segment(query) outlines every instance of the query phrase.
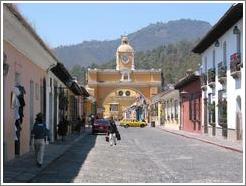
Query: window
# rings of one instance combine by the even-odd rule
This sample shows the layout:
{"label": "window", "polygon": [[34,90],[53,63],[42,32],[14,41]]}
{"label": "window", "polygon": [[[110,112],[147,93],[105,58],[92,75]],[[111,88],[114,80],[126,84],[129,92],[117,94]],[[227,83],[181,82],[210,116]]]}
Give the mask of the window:
{"label": "window", "polygon": [[50,86],[52,89],[52,78],[50,78]]}
{"label": "window", "polygon": [[226,41],[224,41],[223,44],[223,63],[226,67],[227,63],[227,59],[226,58],[227,53],[226,49],[227,51],[226,45]]}
{"label": "window", "polygon": [[240,53],[241,49],[241,45],[240,47],[241,43],[240,41],[241,39],[241,35],[240,31],[237,35],[236,33],[236,43],[237,47],[236,45],[237,49],[237,52]]}
{"label": "window", "polygon": [[215,68],[215,50],[213,50],[213,55],[212,58],[213,56],[212,62],[213,60],[213,68]]}
{"label": "window", "polygon": [[192,118],[193,114],[193,108],[192,110],[193,106],[193,94],[191,94],[189,98],[189,118],[190,120],[194,119]]}
{"label": "window", "polygon": [[118,94],[119,96],[123,96],[123,91],[119,91]]}
{"label": "window", "polygon": [[201,95],[199,95],[196,107],[197,112],[197,116],[196,117],[198,121],[200,121],[201,115],[201,101],[200,103],[201,99]]}
{"label": "window", "polygon": [[123,80],[128,80],[128,74],[126,73],[124,73]]}
{"label": "window", "polygon": [[130,91],[127,91],[125,92],[126,96],[130,96]]}
{"label": "window", "polygon": [[39,98],[39,92],[40,94],[39,87],[39,86],[36,82],[35,87],[35,96],[37,101]]}
{"label": "window", "polygon": [[178,100],[175,100],[174,103],[174,111],[175,117],[177,120],[178,116]]}
{"label": "window", "polygon": [[207,57],[205,55],[205,72],[207,72]]}
{"label": "window", "polygon": [[110,111],[113,112],[118,111],[118,104],[110,104]]}
{"label": "window", "polygon": [[130,81],[130,75],[128,71],[124,71],[123,73],[122,71],[121,81]]}

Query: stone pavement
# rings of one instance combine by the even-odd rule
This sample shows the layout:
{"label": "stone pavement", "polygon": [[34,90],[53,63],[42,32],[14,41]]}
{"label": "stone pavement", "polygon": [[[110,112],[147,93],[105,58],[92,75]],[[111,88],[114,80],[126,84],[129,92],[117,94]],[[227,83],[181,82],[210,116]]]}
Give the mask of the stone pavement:
{"label": "stone pavement", "polygon": [[179,135],[175,135],[156,128],[144,127],[146,128],[132,127],[126,128],[118,127],[121,137],[121,141],[117,141],[117,146],[111,146],[105,140],[105,135],[89,135],[85,138],[77,142],[70,148],[59,158],[53,162],[29,182],[34,183],[88,183],[87,185],[95,183],[154,183],[180,183],[243,183],[243,154],[189,138],[184,137]]}
{"label": "stone pavement", "polygon": [[66,137],[65,141],[57,140],[56,142],[49,144],[45,146],[45,150],[44,161],[42,167],[40,168],[36,166],[34,151],[32,150],[29,152],[23,155],[18,158],[11,160],[4,164],[3,169],[3,182],[6,183],[16,183],[27,182],[37,175],[43,170],[51,163],[57,159],[61,156],[75,143],[83,138],[89,134],[90,130],[90,128],[86,128],[85,132],[79,135],[80,134],[73,134]]}
{"label": "stone pavement", "polygon": [[231,141],[224,139],[219,138],[215,136],[213,137],[206,134],[201,134],[193,133],[181,130],[179,130],[169,129],[163,126],[156,126],[159,128],[167,132],[178,135],[188,138],[189,138],[197,140],[211,144],[218,146],[231,150],[236,151],[240,153],[243,153],[243,146],[242,141]]}

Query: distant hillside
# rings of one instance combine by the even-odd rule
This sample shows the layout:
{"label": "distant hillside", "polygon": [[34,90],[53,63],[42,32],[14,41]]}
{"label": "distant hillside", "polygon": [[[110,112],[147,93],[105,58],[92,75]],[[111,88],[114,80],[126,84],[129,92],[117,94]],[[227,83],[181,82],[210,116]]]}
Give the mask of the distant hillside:
{"label": "distant hillside", "polygon": [[[201,57],[198,55],[191,52],[191,50],[194,46],[194,42],[186,41],[179,41],[179,42],[158,47],[150,51],[140,52],[135,53],[135,65],[136,69],[142,69],[161,68],[164,74],[165,84],[173,83],[177,82],[180,78],[184,76],[187,69],[198,70],[198,64],[201,63]],[[78,77],[79,82],[84,83],[85,74],[87,69],[79,65],[75,65],[70,72],[71,74]],[[99,65],[94,64],[89,66],[91,68],[112,69],[115,69],[116,67],[115,59],[113,59],[107,63]]]}
{"label": "distant hillside", "polygon": [[[171,43],[175,43],[182,40],[193,41],[204,36],[211,27],[209,23],[202,21],[193,20],[185,19],[180,19],[182,20],[171,21],[164,23],[159,22],[155,24],[151,24],[148,26],[128,35],[129,40],[136,52],[151,50],[160,46],[166,45]],[[66,46],[62,46],[54,49],[55,53],[59,59],[63,62],[66,67],[70,68],[77,64],[85,67],[91,64],[103,64],[113,59],[115,55],[116,50],[120,43],[120,39],[115,40],[107,41],[85,41],[82,43],[76,45]]]}

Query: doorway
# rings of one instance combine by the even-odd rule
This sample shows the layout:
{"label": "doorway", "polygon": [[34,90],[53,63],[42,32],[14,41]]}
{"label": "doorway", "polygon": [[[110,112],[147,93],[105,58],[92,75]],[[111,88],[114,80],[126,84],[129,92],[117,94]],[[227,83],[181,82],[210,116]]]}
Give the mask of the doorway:
{"label": "doorway", "polygon": [[[31,79],[30,84],[30,90],[29,105],[30,116],[29,118],[30,134],[31,136],[31,131],[33,127],[34,123],[34,113],[33,108],[34,110],[33,106],[34,100],[34,83]],[[31,144],[30,142],[29,144]]]}
{"label": "doorway", "polygon": [[58,98],[57,91],[57,83],[58,82],[54,81],[54,110],[53,115],[54,113],[53,123],[54,121],[53,125],[54,123],[53,127],[54,126],[53,130],[54,132],[53,131],[54,135],[54,140],[57,140],[57,96]]}

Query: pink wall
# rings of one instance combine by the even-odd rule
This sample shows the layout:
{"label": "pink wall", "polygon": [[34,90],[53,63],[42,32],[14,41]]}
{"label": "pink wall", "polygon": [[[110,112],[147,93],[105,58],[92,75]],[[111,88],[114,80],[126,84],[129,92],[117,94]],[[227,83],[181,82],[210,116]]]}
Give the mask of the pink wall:
{"label": "pink wall", "polygon": [[[201,96],[200,99],[200,129],[199,127],[199,123],[197,122],[194,123],[194,121],[190,120],[189,113],[189,98],[187,97],[183,99],[181,107],[182,110],[180,111],[182,112],[181,117],[182,117],[181,120],[183,122],[182,126],[183,124],[182,130],[188,131],[190,132],[194,132],[201,133]],[[186,85],[180,89],[180,92],[184,91],[189,93],[188,94],[188,95],[194,93],[201,93],[200,82],[200,80],[198,79]],[[197,100],[197,104],[198,102],[199,97]],[[195,127],[194,129],[194,125],[195,123]]]}
{"label": "pink wall", "polygon": [[[15,49],[12,45],[5,41],[4,40],[3,46],[4,52],[7,56],[7,62],[9,65],[9,69],[8,73],[4,78],[4,86],[3,90],[4,92],[3,99],[4,97],[4,107],[3,111],[4,119],[3,117],[4,125],[4,141],[7,146],[6,150],[7,160],[13,159],[15,155],[14,154],[14,138],[15,134],[14,125],[15,120],[14,119],[13,111],[10,106],[11,100],[11,92],[15,84],[15,74],[16,72],[20,73],[21,85],[26,89],[25,99],[24,116],[22,125],[21,138],[20,153],[23,154],[29,151],[30,127],[30,111],[29,107],[30,93],[30,83],[31,79],[34,83],[33,114],[33,119],[35,119],[36,114],[41,111],[40,102],[41,97],[40,92],[40,88],[42,85],[42,80],[45,76],[46,72],[36,65],[31,62],[28,58]],[[35,89],[37,83],[39,88],[37,90],[38,96],[36,99],[36,91]]]}

